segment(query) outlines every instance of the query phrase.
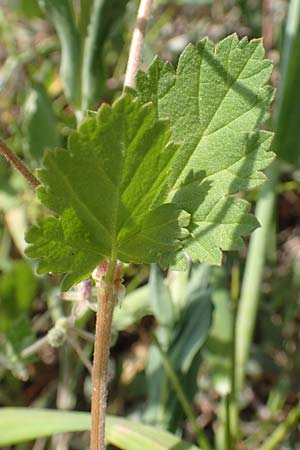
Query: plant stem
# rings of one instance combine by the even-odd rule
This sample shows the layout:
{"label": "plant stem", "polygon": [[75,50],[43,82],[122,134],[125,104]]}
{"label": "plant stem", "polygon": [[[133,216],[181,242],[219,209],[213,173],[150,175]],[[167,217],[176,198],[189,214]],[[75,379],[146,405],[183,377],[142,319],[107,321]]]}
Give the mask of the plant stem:
{"label": "plant stem", "polygon": [[26,358],[36,353],[37,352],[46,345],[48,345],[48,339],[47,335],[46,335],[27,347],[22,350],[21,352],[21,356],[22,358]]}
{"label": "plant stem", "polygon": [[285,90],[287,81],[288,71],[291,60],[292,48],[295,43],[295,40],[297,36],[297,31],[299,26],[300,16],[300,0],[291,0],[289,4],[288,16],[287,17],[285,32],[282,51],[281,52],[281,68],[280,73],[281,77],[277,95],[276,106],[274,117],[274,122],[275,126],[277,126],[280,114],[280,111]]}
{"label": "plant stem", "polygon": [[116,265],[116,260],[111,259],[107,273],[106,280],[100,283],[98,289],[98,309],[96,317],[96,330],[95,337],[94,358],[92,374],[92,379],[93,389],[92,393],[91,424],[91,450],[105,450],[105,418],[107,398],[108,367],[111,331],[113,313],[115,302],[115,296],[113,283]]}
{"label": "plant stem", "polygon": [[231,420],[230,413],[231,401],[230,394],[227,394],[225,398],[224,397],[225,415],[226,419],[225,421],[224,440],[224,449],[232,449],[231,429]]}
{"label": "plant stem", "polygon": [[95,338],[94,334],[81,329],[76,327],[77,326],[71,326],[70,328],[73,333],[84,339],[89,342],[94,343]]}
{"label": "plant stem", "polygon": [[240,284],[239,280],[240,276],[239,266],[236,262],[232,268],[231,291],[231,299],[232,321],[231,353],[231,390],[229,398],[229,411],[230,433],[230,437],[233,443],[233,448],[237,440],[238,435],[239,431],[239,418],[237,401],[236,378],[236,328],[237,312],[238,300],[239,296]]}
{"label": "plant stem", "polygon": [[182,408],[193,427],[197,436],[197,440],[199,447],[203,450],[213,450],[209,443],[203,431],[199,426],[197,420],[194,415],[192,409],[188,400],[182,388],[179,380],[171,364],[167,355],[164,351],[157,337],[153,333],[152,337],[161,355],[164,367],[167,374],[172,384]]}
{"label": "plant stem", "polygon": [[136,22],[132,38],[128,61],[124,84],[124,90],[126,86],[127,87],[134,87],[135,83],[135,76],[140,62],[144,38],[153,0],[141,0],[139,8]]}
{"label": "plant stem", "polygon": [[278,449],[280,444],[288,433],[300,420],[300,406],[298,405],[290,411],[290,412],[282,424],[280,424],[272,434],[258,450],[274,450]]}
{"label": "plant stem", "polygon": [[33,187],[34,189],[38,187],[40,183],[37,179],[30,171],[20,158],[0,139],[0,151],[10,164],[18,170],[27,180]]}
{"label": "plant stem", "polygon": [[[96,326],[94,356],[92,375],[93,393],[92,391],[91,426],[91,450],[105,450],[105,419],[107,398],[108,365],[113,312],[116,298],[113,284],[117,262],[116,258],[112,258],[108,268],[105,283],[100,283],[98,289],[98,309],[96,319]],[[124,84],[124,90],[126,86],[133,87],[135,77],[141,57],[142,47],[147,24],[153,0],[141,0],[136,23],[132,38]],[[203,450],[211,450],[208,448]]]}
{"label": "plant stem", "polygon": [[86,368],[89,372],[91,375],[92,373],[92,365],[89,359],[86,355],[84,351],[81,347],[76,337],[77,336],[71,336],[69,333],[67,336],[67,340],[76,352],[78,355],[81,361]]}
{"label": "plant stem", "polygon": [[[237,387],[238,391],[242,391],[244,384],[245,374],[257,313],[266,254],[267,244],[270,238],[269,233],[276,200],[276,188],[280,175],[279,168],[273,163],[270,167],[267,173],[269,179],[264,186],[261,192],[256,208],[256,215],[261,224],[261,228],[254,231],[251,237],[243,280],[240,299],[238,307],[236,333],[237,369]],[[291,0],[289,8],[282,54],[281,71],[281,77],[276,102],[276,107],[272,119],[273,129],[278,128],[280,118],[282,103],[286,86],[292,48],[296,38],[300,19],[300,0]]]}
{"label": "plant stem", "polygon": [[236,387],[239,392],[243,391],[247,363],[249,356],[257,314],[261,290],[267,247],[276,199],[276,189],[279,173],[276,166],[272,165],[267,173],[269,178],[263,188],[255,210],[255,214],[262,226],[255,230],[251,237],[241,290],[241,294],[238,307],[236,326]]}

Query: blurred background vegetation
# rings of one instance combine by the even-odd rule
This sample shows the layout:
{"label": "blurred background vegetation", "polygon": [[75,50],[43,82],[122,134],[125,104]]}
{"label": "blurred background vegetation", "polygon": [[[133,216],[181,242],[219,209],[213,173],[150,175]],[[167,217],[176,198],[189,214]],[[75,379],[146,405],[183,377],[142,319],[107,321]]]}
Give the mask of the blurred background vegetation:
{"label": "blurred background vegetation", "polygon": [[[165,428],[194,443],[196,431],[186,417],[165,371],[166,358],[176,373],[199,424],[218,450],[255,449],[298,406],[300,391],[300,173],[300,2],[284,0],[156,0],[154,5],[144,47],[142,68],[146,68],[156,54],[176,65],[179,54],[189,42],[195,43],[206,35],[215,42],[232,33],[252,38],[264,35],[267,54],[275,66],[272,82],[279,92],[267,127],[276,131],[274,149],[280,157],[269,170],[269,180],[261,192],[244,193],[255,204],[263,228],[255,232],[243,251],[225,255],[222,268],[194,264],[188,273],[163,272],[158,268],[128,266],[125,275],[127,293],[121,308],[116,308],[110,364],[109,413],[128,417]],[[0,132],[3,139],[33,169],[40,167],[45,150],[65,145],[68,134],[82,118],[83,111],[96,108],[103,102],[110,102],[121,93],[131,36],[138,4],[136,0],[112,0],[101,2],[58,0],[0,0]],[[26,182],[1,158],[0,171],[0,406],[26,406],[88,411],[90,407],[92,343],[95,318],[92,299],[87,301],[81,286],[62,298],[57,277],[36,276],[34,264],[24,256],[24,234],[29,224],[37,220],[44,212]],[[62,435],[28,444],[19,444],[15,449],[86,449],[88,444],[87,434],[79,433]],[[283,450],[300,449],[300,431],[296,424],[277,448]],[[154,343],[151,335],[154,330],[161,346]],[[240,409],[239,422],[235,410]]]}

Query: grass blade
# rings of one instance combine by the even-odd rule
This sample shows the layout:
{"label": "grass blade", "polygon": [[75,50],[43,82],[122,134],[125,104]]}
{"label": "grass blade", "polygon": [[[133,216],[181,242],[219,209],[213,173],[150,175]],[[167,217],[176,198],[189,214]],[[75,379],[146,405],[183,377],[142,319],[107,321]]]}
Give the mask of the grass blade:
{"label": "grass blade", "polygon": [[[90,414],[83,412],[69,412],[54,410],[23,408],[0,408],[0,446],[11,445],[44,437],[59,433],[85,431],[90,429]],[[169,433],[156,428],[149,427],[120,418],[108,416],[106,425],[108,442],[124,450],[160,450],[169,450],[173,449],[180,450],[199,450],[198,447],[183,441]]]}

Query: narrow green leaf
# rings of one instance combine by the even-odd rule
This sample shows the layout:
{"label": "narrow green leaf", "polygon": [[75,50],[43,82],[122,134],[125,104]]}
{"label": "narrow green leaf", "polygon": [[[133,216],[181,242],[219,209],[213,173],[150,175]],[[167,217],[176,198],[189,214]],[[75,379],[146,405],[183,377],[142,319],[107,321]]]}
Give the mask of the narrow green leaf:
{"label": "narrow green leaf", "polygon": [[23,130],[26,137],[26,149],[30,155],[31,158],[38,162],[40,162],[46,149],[50,149],[59,145],[59,138],[56,121],[53,110],[51,101],[43,85],[35,83],[30,90],[24,104],[24,115]]}
{"label": "narrow green leaf", "polygon": [[47,154],[44,163],[44,168],[39,173],[39,178],[45,184],[38,189],[39,197],[44,204],[60,217],[48,217],[37,226],[31,228],[27,234],[27,242],[31,244],[27,250],[28,257],[42,258],[39,264],[39,272],[69,273],[63,283],[63,289],[67,289],[74,283],[89,276],[94,267],[103,260],[113,255],[124,262],[147,263],[161,261],[165,264],[172,263],[175,252],[180,248],[180,238],[187,233],[181,227],[187,226],[190,216],[172,203],[162,204],[158,200],[161,191],[167,186],[170,168],[179,148],[169,141],[170,134],[168,122],[156,119],[155,108],[150,104],[142,106],[138,100],[132,100],[127,96],[123,96],[111,106],[102,105],[96,117],[90,117],[70,136],[68,150],[58,150]]}
{"label": "narrow green leaf", "polygon": [[149,300],[149,286],[145,285],[132,291],[122,300],[122,304],[114,309],[113,322],[113,326],[114,330],[120,331],[125,330],[130,326],[135,324],[139,322],[144,316],[153,314]]}
{"label": "narrow green leaf", "polygon": [[231,367],[232,337],[232,316],[229,291],[219,288],[214,291],[212,296],[214,308],[213,315],[213,321],[209,336],[204,348],[204,356],[215,388],[220,395],[225,396],[230,390],[230,371]]}
{"label": "narrow green leaf", "polygon": [[3,346],[3,352],[5,356],[7,362],[6,366],[12,373],[16,377],[23,381],[27,381],[29,377],[28,371],[25,365],[22,360],[21,351],[27,346],[33,343],[34,337],[31,327],[30,320],[25,315],[19,314],[15,320],[11,321],[10,325],[10,329],[6,333],[5,338],[5,342]]}
{"label": "narrow green leaf", "polygon": [[149,301],[154,315],[160,327],[166,327],[172,330],[175,324],[176,320],[175,309],[172,300],[169,288],[166,284],[165,280],[161,271],[158,266],[153,264],[151,267],[149,281],[148,285],[149,287]]}
{"label": "narrow green leaf", "polygon": [[82,74],[82,94],[83,110],[90,108],[95,108],[100,99],[104,84],[107,76],[104,61],[104,46],[108,38],[109,34],[115,23],[124,13],[128,0],[94,0],[90,12],[90,17],[85,40],[83,53]]}
{"label": "narrow green leaf", "polygon": [[86,36],[87,28],[89,24],[91,12],[91,7],[92,9],[93,3],[91,2],[86,2],[86,0],[80,0],[80,12],[78,20],[78,26],[80,34],[82,41],[84,40]]}
{"label": "narrow green leaf", "polygon": [[38,288],[37,280],[30,266],[24,261],[21,260],[14,263],[11,270],[2,273],[0,280],[0,331],[7,332],[12,326],[12,321],[16,320],[16,317],[21,314],[30,314],[31,306]]}
{"label": "narrow green leaf", "polygon": [[[260,125],[268,116],[268,107],[273,96],[272,88],[265,86],[269,79],[272,68],[271,62],[264,59],[264,51],[261,39],[249,41],[245,38],[239,41],[236,35],[232,35],[215,45],[206,38],[196,46],[188,45],[182,54],[176,72],[169,63],[164,63],[157,58],[149,68],[147,74],[139,72],[137,76],[137,93],[143,102],[153,101],[157,107],[158,116],[162,118],[166,117],[172,122],[172,138],[184,145],[173,166],[173,190],[166,197],[192,214],[189,236],[183,245],[193,261],[199,260],[213,264],[220,264],[222,255],[221,250],[236,250],[242,245],[241,236],[250,233],[258,224],[254,217],[248,214],[249,207],[248,203],[233,196],[244,190],[253,188],[262,184],[265,178],[261,170],[268,166],[274,155],[268,152],[273,134],[257,130]],[[185,257],[181,254],[178,258],[177,267],[185,266]]]}
{"label": "narrow green leaf", "polygon": [[300,87],[299,83],[300,71],[300,47],[299,43],[300,37],[300,14],[298,14],[298,24],[297,29],[293,36],[288,36],[288,38],[292,40],[291,45],[291,52],[285,76],[285,85],[282,93],[275,144],[274,146],[275,150],[281,158],[289,162],[299,165],[300,163],[300,130],[299,126],[300,116]]}
{"label": "narrow green leaf", "polygon": [[81,103],[81,58],[80,37],[75,23],[74,12],[71,7],[71,2],[68,0],[39,0],[39,4],[49,17],[53,24],[59,37],[62,49],[60,72],[63,80],[66,96],[76,108],[80,109]]}
{"label": "narrow green leaf", "polygon": [[[70,432],[85,431],[90,429],[90,414],[82,412],[65,412],[53,410],[47,410],[27,408],[0,408],[0,446],[11,445],[32,440],[51,435],[66,432]],[[158,450],[199,450],[196,446],[185,442],[170,433],[154,428],[131,422],[125,419],[109,416],[106,418],[106,424],[107,438],[108,442],[124,450]]]}
{"label": "narrow green leaf", "polygon": [[202,289],[197,293],[194,294],[192,299],[190,299],[183,313],[182,319],[179,323],[171,346],[168,351],[172,365],[175,370],[179,370],[184,374],[188,372],[195,357],[203,345],[207,338],[212,319],[212,312],[211,291]]}
{"label": "narrow green leaf", "polygon": [[[161,306],[160,310],[156,307],[155,317],[160,326],[155,330],[159,340],[170,360],[170,363],[176,372],[181,385],[189,401],[192,402],[197,386],[196,380],[200,362],[200,355],[201,349],[206,340],[210,327],[212,316],[211,292],[207,287],[207,267],[202,266],[194,267],[187,285],[184,279],[184,307],[180,307],[180,313],[176,318],[176,322],[169,317],[170,322],[169,327],[164,317],[164,303],[166,299],[166,293],[162,289],[162,297],[156,300],[158,305],[160,299]],[[148,398],[144,418],[148,423],[158,425],[173,431],[177,430],[183,415],[183,411],[165,372],[161,353],[154,344],[150,349],[146,372],[148,384]],[[157,283],[161,284],[163,280],[158,279]],[[178,285],[176,290],[181,291]]]}

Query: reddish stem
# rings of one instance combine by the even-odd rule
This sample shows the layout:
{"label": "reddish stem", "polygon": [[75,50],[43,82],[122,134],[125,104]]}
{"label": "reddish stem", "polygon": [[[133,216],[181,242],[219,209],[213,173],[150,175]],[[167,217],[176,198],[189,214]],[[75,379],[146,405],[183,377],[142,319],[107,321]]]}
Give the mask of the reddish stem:
{"label": "reddish stem", "polygon": [[30,171],[20,158],[1,140],[0,141],[0,151],[10,164],[18,170],[27,180],[33,187],[35,190],[40,184],[40,183],[37,179]]}
{"label": "reddish stem", "polygon": [[91,422],[91,450],[105,450],[105,419],[107,399],[108,368],[110,345],[111,332],[113,313],[115,302],[115,295],[114,282],[116,262],[111,261],[106,277],[106,281],[100,281],[98,288],[98,309],[96,319],[96,328],[94,354],[92,377],[93,390],[92,395]]}

